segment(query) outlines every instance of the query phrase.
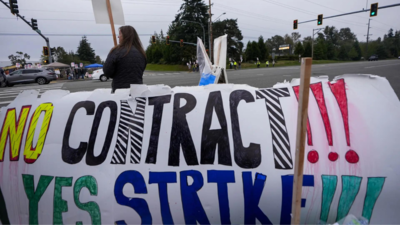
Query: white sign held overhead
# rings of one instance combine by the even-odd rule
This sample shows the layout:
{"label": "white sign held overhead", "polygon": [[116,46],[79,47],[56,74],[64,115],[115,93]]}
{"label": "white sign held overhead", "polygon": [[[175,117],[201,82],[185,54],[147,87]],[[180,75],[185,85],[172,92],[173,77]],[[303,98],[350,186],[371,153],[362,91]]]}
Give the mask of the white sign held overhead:
{"label": "white sign held overhead", "polygon": [[[107,8],[106,0],[92,0],[92,4],[95,17],[95,20],[97,24],[110,24],[110,21]],[[113,0],[111,1],[110,1],[112,13],[114,24],[119,25],[125,25],[125,21],[124,16],[121,0]]]}
{"label": "white sign held overhead", "polygon": [[81,65],[78,67],[82,68],[83,67],[83,63],[78,64]]}
{"label": "white sign held overhead", "polygon": [[73,62],[71,62],[71,67],[75,67],[75,63]]}
{"label": "white sign held overhead", "polygon": [[21,64],[20,63],[16,63],[16,67],[19,68],[21,67]]}

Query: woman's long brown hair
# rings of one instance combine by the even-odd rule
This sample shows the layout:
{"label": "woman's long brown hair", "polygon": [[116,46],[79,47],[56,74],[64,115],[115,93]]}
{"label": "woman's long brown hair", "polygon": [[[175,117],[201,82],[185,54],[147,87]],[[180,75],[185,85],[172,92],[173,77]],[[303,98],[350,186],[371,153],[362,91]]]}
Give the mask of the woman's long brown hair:
{"label": "woman's long brown hair", "polygon": [[127,51],[123,57],[127,55],[130,51],[132,46],[134,46],[146,59],[146,54],[143,48],[142,44],[136,31],[132,26],[126,25],[128,26],[123,26],[119,28],[122,34],[122,43],[120,43],[116,46],[111,49],[110,53],[117,49],[127,49]]}

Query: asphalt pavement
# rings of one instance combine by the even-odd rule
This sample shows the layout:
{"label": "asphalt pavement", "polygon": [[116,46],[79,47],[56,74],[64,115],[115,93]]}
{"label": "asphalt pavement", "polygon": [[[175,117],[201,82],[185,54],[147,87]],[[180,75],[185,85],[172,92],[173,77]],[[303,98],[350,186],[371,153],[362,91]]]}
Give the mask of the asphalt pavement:
{"label": "asphalt pavement", "polygon": [[[395,60],[370,61],[341,63],[312,65],[312,76],[328,75],[330,80],[339,75],[348,74],[371,74],[386,77],[392,86],[400,100],[400,59]],[[262,88],[271,87],[278,82],[289,81],[294,78],[299,78],[300,72],[300,66],[291,66],[287,67],[275,67],[251,69],[233,70],[227,70],[228,79],[229,83],[240,84],[247,84],[251,86]],[[39,89],[41,93],[47,90],[57,89],[68,90],[71,92],[86,91],[91,91],[100,88],[111,88],[111,81],[103,82],[96,80],[83,80],[75,81],[57,80],[47,85],[27,84],[16,85],[13,87],[0,88],[0,107],[7,106],[22,90]],[[164,84],[172,87],[179,86],[197,86],[200,78],[199,72],[159,72],[145,71],[144,78],[144,83],[149,85],[158,84]]]}

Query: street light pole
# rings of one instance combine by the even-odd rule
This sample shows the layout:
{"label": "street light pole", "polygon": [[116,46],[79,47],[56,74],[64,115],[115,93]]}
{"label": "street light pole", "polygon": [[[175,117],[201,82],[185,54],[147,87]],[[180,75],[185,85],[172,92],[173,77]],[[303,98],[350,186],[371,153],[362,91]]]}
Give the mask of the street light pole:
{"label": "street light pole", "polygon": [[[313,55],[314,45],[314,35],[318,33],[320,33],[318,32],[324,28],[319,28],[317,29],[313,29],[312,44],[312,54],[311,58],[313,59]],[[317,31],[315,34],[314,31]]]}

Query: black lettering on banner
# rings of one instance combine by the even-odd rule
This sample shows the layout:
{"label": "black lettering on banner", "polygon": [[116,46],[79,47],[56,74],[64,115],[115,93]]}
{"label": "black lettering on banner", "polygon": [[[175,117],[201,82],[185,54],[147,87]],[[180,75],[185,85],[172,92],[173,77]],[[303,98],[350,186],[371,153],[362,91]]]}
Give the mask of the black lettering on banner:
{"label": "black lettering on banner", "polygon": [[149,101],[148,105],[150,105],[154,106],[152,124],[151,132],[148,150],[146,160],[145,162],[148,164],[155,164],[157,160],[157,152],[159,137],[160,130],[163,112],[164,104],[169,103],[171,99],[171,95],[163,95],[165,96],[149,97]]}
{"label": "black lettering on banner", "polygon": [[[170,166],[179,166],[180,147],[182,146],[183,155],[184,155],[187,165],[199,165],[198,161],[195,148],[190,131],[186,118],[186,114],[193,110],[195,107],[197,102],[196,98],[192,95],[187,93],[178,93],[174,95],[174,105],[172,126],[171,133],[168,164]],[[180,103],[181,99],[186,99],[186,104],[180,108]]]}
{"label": "black lettering on banner", "polygon": [[131,155],[130,156],[130,162],[134,164],[138,164],[141,158],[142,144],[143,135],[144,129],[145,107],[146,103],[146,97],[136,97],[135,99],[137,103],[135,113],[134,115],[127,101],[128,100],[121,100],[121,111],[119,124],[118,129],[117,141],[112,159],[110,164],[125,164],[126,156],[127,152],[128,144],[130,144]]}
{"label": "black lettering on banner", "polygon": [[[224,111],[222,97],[220,91],[216,91],[210,93],[206,107],[204,119],[202,132],[201,153],[201,164],[214,164],[216,148],[218,144],[218,163],[223,165],[232,166],[232,162],[230,152],[229,140],[227,128],[227,123]],[[221,129],[214,130],[210,130],[213,112],[215,110]]]}
{"label": "black lettering on banner", "polygon": [[234,157],[236,164],[242,168],[250,169],[251,168],[255,168],[259,166],[261,162],[261,155],[260,144],[250,143],[249,147],[244,147],[243,144],[241,134],[238,114],[237,109],[240,101],[244,100],[246,103],[255,101],[253,95],[249,91],[243,90],[234,90],[230,95],[230,105],[231,117],[232,131],[234,147]]}
{"label": "black lettering on banner", "polygon": [[63,139],[62,152],[62,160],[67,163],[70,164],[74,164],[79,163],[82,159],[86,151],[87,147],[87,142],[80,142],[79,147],[76,149],[70,147],[69,142],[70,135],[73,122],[76,112],[81,108],[85,108],[86,110],[86,114],[89,115],[93,115],[95,111],[95,103],[91,101],[83,101],[76,103],[74,107],[72,109],[66,125],[65,128]]}
{"label": "black lettering on banner", "polygon": [[280,97],[289,97],[290,95],[288,88],[270,88],[266,89],[262,89],[256,92],[256,99],[265,99],[266,106],[269,117],[270,127],[272,139],[275,169],[293,169],[293,164],[290,149],[290,143],[285,122],[285,118],[281,106],[280,101]]}
{"label": "black lettering on banner", "polygon": [[[116,124],[118,108],[116,102],[112,101],[105,101],[100,104],[97,109],[96,112],[93,123],[92,128],[89,139],[89,144],[88,144],[86,160],[87,165],[94,166],[102,164],[107,157],[108,152],[111,144]],[[101,153],[96,157],[94,154],[94,148],[98,130],[102,117],[104,109],[108,107],[110,110],[110,118],[106,135]]]}

